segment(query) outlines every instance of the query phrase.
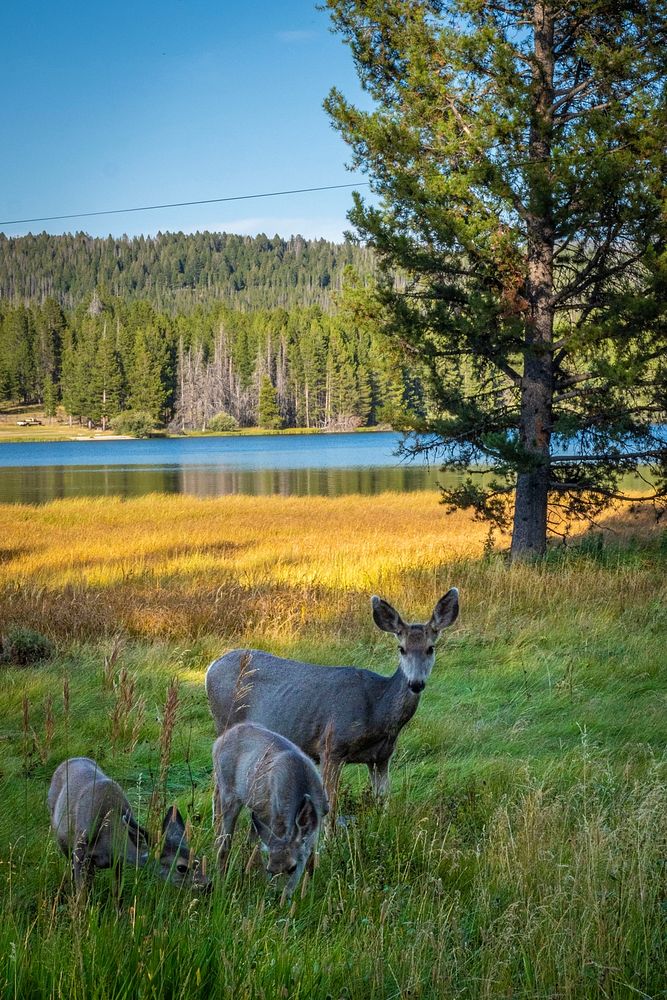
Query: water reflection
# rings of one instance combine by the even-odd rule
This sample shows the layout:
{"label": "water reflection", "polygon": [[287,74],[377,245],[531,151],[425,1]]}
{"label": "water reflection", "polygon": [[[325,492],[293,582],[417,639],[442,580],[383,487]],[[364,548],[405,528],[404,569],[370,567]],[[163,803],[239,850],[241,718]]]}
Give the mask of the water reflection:
{"label": "water reflection", "polygon": [[182,493],[202,497],[210,497],[231,494],[301,496],[315,495],[334,496],[356,493],[372,495],[386,491],[408,491],[432,489],[439,479],[437,470],[419,466],[381,466],[346,468],[280,468],[232,469],[200,465],[119,466],[109,465],[46,465],[3,468],[0,472],[0,502],[42,503],[54,499],[82,496],[110,496],[134,497],[153,492],[166,493]]}

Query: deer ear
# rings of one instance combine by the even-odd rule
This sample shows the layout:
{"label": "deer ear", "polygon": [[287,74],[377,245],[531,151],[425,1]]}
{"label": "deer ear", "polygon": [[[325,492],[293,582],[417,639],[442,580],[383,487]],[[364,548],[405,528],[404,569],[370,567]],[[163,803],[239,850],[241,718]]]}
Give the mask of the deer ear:
{"label": "deer ear", "polygon": [[176,805],[173,805],[168,809],[162,824],[162,832],[168,842],[179,843],[184,839],[185,831],[185,823]]}
{"label": "deer ear", "polygon": [[271,829],[263,823],[257,816],[255,813],[252,813],[252,824],[256,833],[265,845],[268,845],[271,837]]}
{"label": "deer ear", "polygon": [[317,813],[312,798],[307,794],[305,794],[301,805],[295,819],[295,823],[301,834],[304,836],[311,834],[317,828],[318,822]]}
{"label": "deer ear", "polygon": [[451,588],[438,602],[435,607],[430,620],[429,625],[434,631],[439,632],[452,624],[457,618],[459,611],[459,594],[457,588]]}
{"label": "deer ear", "polygon": [[372,596],[371,602],[373,618],[377,627],[384,631],[397,634],[406,627],[397,611],[386,601],[377,596]]}
{"label": "deer ear", "polygon": [[128,835],[134,844],[138,846],[140,840],[146,841],[147,845],[150,841],[148,832],[136,822],[131,812],[128,810],[122,814],[121,819],[124,825],[126,825],[128,830]]}

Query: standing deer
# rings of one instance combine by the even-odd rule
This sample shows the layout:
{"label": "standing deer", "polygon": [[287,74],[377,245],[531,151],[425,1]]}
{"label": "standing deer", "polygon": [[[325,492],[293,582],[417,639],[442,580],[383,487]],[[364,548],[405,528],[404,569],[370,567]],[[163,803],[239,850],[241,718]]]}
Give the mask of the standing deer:
{"label": "standing deer", "polygon": [[234,650],[214,661],[207,670],[205,684],[210,707],[218,734],[241,721],[253,721],[285,736],[321,766],[324,785],[331,807],[330,824],[334,818],[340,772],[344,763],[362,763],[368,765],[373,791],[378,797],[387,795],[389,763],[400,731],[413,716],[435,660],[435,644],[441,632],[456,620],[459,608],[457,588],[451,588],[437,603],[428,623],[407,624],[389,603],[376,596],[371,599],[373,619],[380,629],[395,634],[399,645],[399,664],[395,674],[387,677],[366,669],[319,666],[254,650]]}
{"label": "standing deer", "polygon": [[[150,838],[148,832],[138,824],[132,813],[131,807],[121,787],[106,775],[91,758],[75,757],[60,763],[53,776],[47,798],[51,819],[51,824],[59,846],[66,856],[71,857],[73,874],[77,889],[90,887],[96,870],[115,867],[117,891],[122,863],[143,868],[150,860]],[[157,871],[160,877],[179,886],[187,884],[199,889],[208,889],[210,884],[197,858],[192,858],[187,841],[184,822],[176,806],[171,806],[164,818]]]}
{"label": "standing deer", "polygon": [[245,805],[251,812],[254,831],[268,850],[268,874],[273,875],[286,874],[290,876],[286,888],[287,896],[293,892],[314,850],[322,817],[329,811],[321,779],[313,763],[288,739],[257,724],[244,722],[227,729],[213,744],[213,760],[215,780],[214,805],[214,821],[217,837],[218,859],[221,875],[226,870],[233,833],[240,810]]}

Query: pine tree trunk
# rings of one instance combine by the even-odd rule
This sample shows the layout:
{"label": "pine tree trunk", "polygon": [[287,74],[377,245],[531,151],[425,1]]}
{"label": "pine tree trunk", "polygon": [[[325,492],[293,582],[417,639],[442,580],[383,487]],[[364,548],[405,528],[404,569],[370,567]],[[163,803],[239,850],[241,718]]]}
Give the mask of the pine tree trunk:
{"label": "pine tree trunk", "polygon": [[552,216],[552,194],[549,166],[553,120],[554,35],[553,30],[553,14],[548,0],[538,0],[533,7],[535,64],[533,70],[535,109],[531,125],[530,150],[533,167],[527,226],[528,248],[527,293],[530,309],[526,324],[519,430],[519,441],[527,457],[526,468],[518,473],[511,553],[513,561],[544,555],[546,548],[548,498],[550,478],[550,450],[553,390],[553,268],[554,234]]}

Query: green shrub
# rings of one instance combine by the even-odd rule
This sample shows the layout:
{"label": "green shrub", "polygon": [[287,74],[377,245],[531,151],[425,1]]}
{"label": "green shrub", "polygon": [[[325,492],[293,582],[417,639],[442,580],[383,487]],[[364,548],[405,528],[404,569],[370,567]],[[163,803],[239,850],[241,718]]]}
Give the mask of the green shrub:
{"label": "green shrub", "polygon": [[207,424],[207,430],[217,432],[227,432],[236,430],[239,426],[238,421],[231,415],[224,412],[220,412],[211,418]]}
{"label": "green shrub", "polygon": [[135,437],[144,438],[150,437],[155,428],[155,421],[149,412],[143,411],[124,411],[112,418],[112,426],[114,431],[119,434],[128,434]]}
{"label": "green shrub", "polygon": [[41,633],[32,629],[23,627],[10,628],[0,641],[0,660],[20,666],[26,666],[54,656],[55,649],[51,641]]}

